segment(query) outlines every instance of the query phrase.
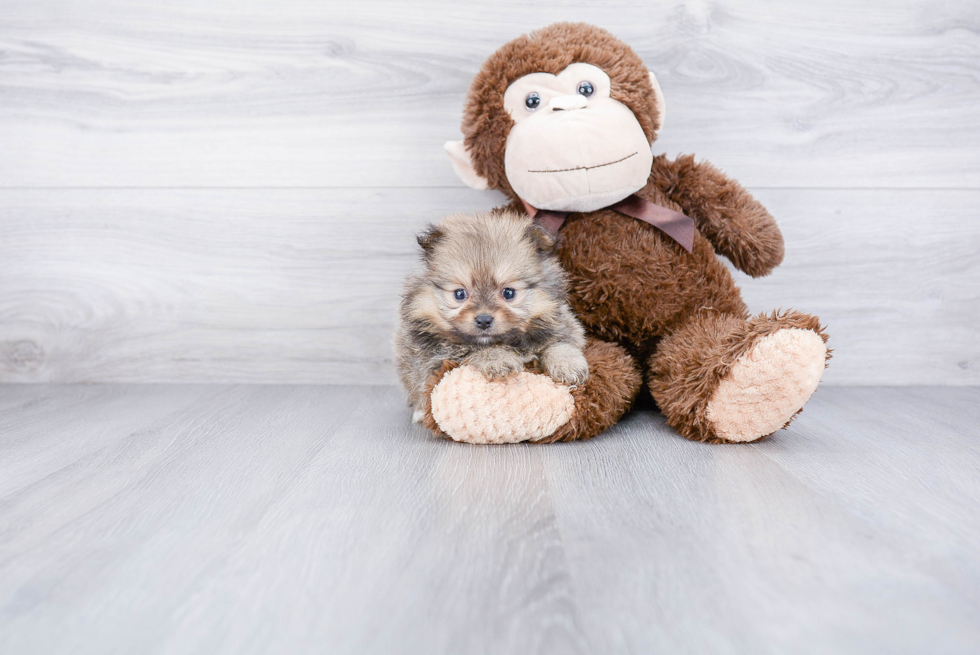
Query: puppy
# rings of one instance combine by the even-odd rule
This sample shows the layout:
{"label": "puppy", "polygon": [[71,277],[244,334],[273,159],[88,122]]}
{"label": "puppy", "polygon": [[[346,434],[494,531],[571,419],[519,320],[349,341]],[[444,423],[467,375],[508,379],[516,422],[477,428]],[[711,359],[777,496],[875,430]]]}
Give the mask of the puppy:
{"label": "puppy", "polygon": [[585,344],[584,331],[567,304],[565,275],[554,252],[555,239],[533,223],[529,217],[503,209],[487,213],[449,216],[417,238],[422,250],[422,267],[407,279],[401,305],[395,345],[398,371],[414,411],[413,420],[421,420],[426,384],[447,359],[473,366],[490,379],[503,378],[524,369],[525,364],[536,359],[547,374],[561,384],[579,385],[588,378],[588,365],[582,351]]}

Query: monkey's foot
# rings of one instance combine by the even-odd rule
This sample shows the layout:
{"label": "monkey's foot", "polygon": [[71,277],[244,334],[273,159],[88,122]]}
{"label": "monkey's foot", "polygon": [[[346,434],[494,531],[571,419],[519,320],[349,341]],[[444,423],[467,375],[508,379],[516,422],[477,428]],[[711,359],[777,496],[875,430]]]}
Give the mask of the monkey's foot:
{"label": "monkey's foot", "polygon": [[473,368],[448,361],[431,379],[421,422],[436,433],[460,441],[475,443],[514,443],[524,441],[546,443],[595,437],[615,423],[629,408],[640,388],[641,378],[635,361],[621,346],[589,339],[583,352],[590,372],[586,382],[576,386],[562,385],[537,370],[526,370],[503,380],[489,381]]}
{"label": "monkey's foot", "polygon": [[557,383],[547,376],[525,371],[501,380],[489,381],[475,367],[464,365],[447,372],[430,393],[431,415],[440,430],[456,441],[485,444],[496,443],[511,443],[540,440],[552,434],[570,419],[574,410],[574,402],[569,387]]}
{"label": "monkey's foot", "polygon": [[822,337],[810,329],[788,328],[779,330],[758,340],[753,347],[735,360],[726,376],[721,380],[710,399],[705,416],[718,437],[730,442],[745,442],[757,440],[784,427],[809,399],[820,381],[828,352]]}

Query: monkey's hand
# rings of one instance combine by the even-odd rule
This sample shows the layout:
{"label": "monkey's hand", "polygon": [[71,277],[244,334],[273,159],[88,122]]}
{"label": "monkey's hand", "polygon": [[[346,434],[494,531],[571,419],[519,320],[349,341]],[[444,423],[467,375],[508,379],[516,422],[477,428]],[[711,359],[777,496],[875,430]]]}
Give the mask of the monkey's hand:
{"label": "monkey's hand", "polygon": [[489,380],[505,378],[524,369],[524,360],[512,349],[500,347],[491,347],[477,350],[466,358],[463,363],[474,367]]}
{"label": "monkey's hand", "polygon": [[542,366],[548,375],[557,382],[568,385],[578,385],[583,383],[587,380],[589,373],[589,366],[582,351],[574,346],[566,343],[559,343],[548,347],[542,353],[539,358]]}

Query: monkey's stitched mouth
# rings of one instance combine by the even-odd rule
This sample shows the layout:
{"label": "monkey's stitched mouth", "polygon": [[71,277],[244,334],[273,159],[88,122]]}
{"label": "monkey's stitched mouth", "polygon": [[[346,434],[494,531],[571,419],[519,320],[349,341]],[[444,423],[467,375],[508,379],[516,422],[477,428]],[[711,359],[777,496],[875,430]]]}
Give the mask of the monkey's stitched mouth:
{"label": "monkey's stitched mouth", "polygon": [[556,169],[528,170],[529,173],[541,173],[566,172],[580,170],[589,170],[607,166],[622,162],[638,154],[638,151],[637,151],[620,159],[593,166],[582,166],[564,169]]}

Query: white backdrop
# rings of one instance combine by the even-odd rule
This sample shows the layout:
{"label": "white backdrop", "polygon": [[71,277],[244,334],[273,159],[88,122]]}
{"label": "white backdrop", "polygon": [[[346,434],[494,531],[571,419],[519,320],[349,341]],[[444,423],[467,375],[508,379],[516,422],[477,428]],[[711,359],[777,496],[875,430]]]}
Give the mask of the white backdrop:
{"label": "white backdrop", "polygon": [[583,20],[605,26],[631,44],[658,75],[668,104],[667,123],[654,152],[695,152],[743,182],[774,212],[787,240],[786,262],[763,281],[736,274],[752,310],[795,307],[821,315],[836,353],[824,380],[829,384],[980,384],[980,6],[973,0],[939,2],[807,2],[571,3],[567,2],[417,3],[278,0],[180,0],[163,3],[99,0],[4,0],[0,12],[0,381],[94,381],[393,382],[390,340],[401,279],[415,261],[413,233],[448,212],[490,208],[503,196],[466,189],[454,177],[440,146],[458,137],[461,109],[470,80],[492,50],[522,32],[560,20]]}

